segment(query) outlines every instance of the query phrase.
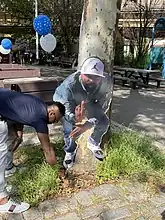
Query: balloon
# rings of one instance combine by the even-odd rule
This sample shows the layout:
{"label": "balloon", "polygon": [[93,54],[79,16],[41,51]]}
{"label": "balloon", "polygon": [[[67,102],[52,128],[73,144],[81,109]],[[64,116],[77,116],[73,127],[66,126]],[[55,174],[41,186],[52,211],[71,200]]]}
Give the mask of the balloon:
{"label": "balloon", "polygon": [[1,44],[0,47],[0,53],[5,54],[5,55],[10,53],[11,51],[11,49],[7,49],[9,50],[3,48]]}
{"label": "balloon", "polygon": [[4,49],[8,50],[12,48],[12,44],[11,40],[10,40],[6,38],[2,40],[1,44]]}
{"label": "balloon", "polygon": [[40,15],[36,17],[33,21],[33,26],[36,32],[40,35],[46,35],[50,33],[51,33],[52,25],[50,20],[49,17],[48,17],[45,15]]}
{"label": "balloon", "polygon": [[56,39],[52,34],[49,34],[45,36],[41,36],[40,40],[40,44],[43,50],[50,53],[55,49],[56,45],[57,44]]}

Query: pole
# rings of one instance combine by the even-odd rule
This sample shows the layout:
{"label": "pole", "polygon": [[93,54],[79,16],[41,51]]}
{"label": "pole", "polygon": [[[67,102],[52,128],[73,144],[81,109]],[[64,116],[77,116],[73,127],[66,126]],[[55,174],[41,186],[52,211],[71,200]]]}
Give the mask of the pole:
{"label": "pole", "polygon": [[154,42],[155,33],[155,29],[153,26],[152,33],[152,40],[150,48],[150,59],[149,70],[153,69],[152,68],[152,50]]}
{"label": "pole", "polygon": [[[39,37],[37,31],[36,34],[36,59],[39,60]],[[39,16],[38,15],[38,0],[35,0],[35,17]]]}

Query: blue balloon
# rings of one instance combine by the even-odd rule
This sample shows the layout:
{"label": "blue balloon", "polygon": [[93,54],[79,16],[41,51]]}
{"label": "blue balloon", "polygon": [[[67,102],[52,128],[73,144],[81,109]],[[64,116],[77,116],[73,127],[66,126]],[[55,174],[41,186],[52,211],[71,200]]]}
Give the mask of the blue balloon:
{"label": "blue balloon", "polygon": [[10,40],[6,38],[2,40],[1,43],[2,47],[7,50],[12,49],[12,44],[11,40]]}
{"label": "blue balloon", "polygon": [[33,21],[33,26],[36,32],[40,35],[46,35],[50,33],[51,33],[52,25],[52,24],[48,16],[44,15],[40,15],[36,17]]}

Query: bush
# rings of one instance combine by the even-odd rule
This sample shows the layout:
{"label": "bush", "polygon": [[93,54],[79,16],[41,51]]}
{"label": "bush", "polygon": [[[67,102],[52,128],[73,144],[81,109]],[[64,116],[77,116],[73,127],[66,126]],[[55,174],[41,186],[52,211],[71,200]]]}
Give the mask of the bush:
{"label": "bush", "polygon": [[124,58],[124,64],[130,67],[140,68],[144,69],[143,68],[145,69],[149,66],[150,60],[149,54],[147,53],[140,57],[135,57],[131,54],[130,54]]}

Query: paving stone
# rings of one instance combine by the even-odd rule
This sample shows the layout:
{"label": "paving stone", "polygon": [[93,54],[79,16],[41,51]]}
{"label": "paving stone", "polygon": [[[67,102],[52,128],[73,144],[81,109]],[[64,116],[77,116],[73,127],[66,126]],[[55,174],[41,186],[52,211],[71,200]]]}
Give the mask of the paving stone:
{"label": "paving stone", "polygon": [[64,216],[58,217],[57,217],[54,219],[51,220],[81,220],[78,216],[78,215],[74,213],[70,213]]}
{"label": "paving stone", "polygon": [[93,193],[89,191],[82,191],[78,193],[75,195],[75,197],[80,204],[84,206],[89,206],[93,204],[92,199]]}
{"label": "paving stone", "polygon": [[92,220],[102,220],[98,217],[94,217],[96,218],[89,219]]}
{"label": "paving stone", "polygon": [[157,207],[163,205],[165,205],[165,196],[156,196],[150,199],[150,201]]}
{"label": "paving stone", "polygon": [[23,216],[25,220],[43,220],[43,216],[41,211],[37,208],[32,208],[23,213]]}
{"label": "paving stone", "polygon": [[56,215],[57,214],[55,209],[52,204],[53,203],[51,202],[55,200],[49,200],[47,201],[42,202],[39,206],[39,210],[40,210],[44,217],[45,218],[49,219],[50,218]]}
{"label": "paving stone", "polygon": [[116,189],[118,188],[114,186],[109,184],[103,184],[103,185],[96,187],[93,189],[92,190],[93,193],[98,196],[102,197],[104,199],[110,198],[111,199],[116,199],[120,197],[120,193],[118,189]]}
{"label": "paving stone", "polygon": [[52,205],[56,211],[57,213],[58,215],[58,213],[63,214],[64,214],[70,211],[70,206],[69,208],[68,200],[63,198],[58,198],[60,199],[57,199],[53,201],[52,200]]}
{"label": "paving stone", "polygon": [[119,209],[107,211],[101,214],[101,218],[104,220],[114,220],[123,219],[127,217],[130,217],[131,215],[128,209],[126,208],[119,208]]}
{"label": "paving stone", "polygon": [[148,194],[144,192],[145,193],[130,193],[126,195],[126,200],[127,198],[128,202],[133,203],[131,202],[135,202],[144,201],[142,202],[148,201],[149,197],[149,194]]}
{"label": "paving stone", "polygon": [[165,206],[159,206],[161,207],[157,207],[153,209],[153,212],[156,214],[160,215],[164,213],[164,218],[165,216]]}
{"label": "paving stone", "polygon": [[145,191],[145,186],[139,183],[133,182],[135,183],[126,182],[124,182],[119,185],[118,186],[119,190],[125,194],[126,193],[140,193]]}
{"label": "paving stone", "polygon": [[141,216],[136,219],[137,220],[147,220],[147,218],[143,216]]}
{"label": "paving stone", "polygon": [[117,199],[119,200],[113,200],[108,202],[107,205],[107,207],[108,205],[110,209],[115,209],[126,206],[127,205],[129,205],[128,201],[124,200],[123,200]]}
{"label": "paving stone", "polygon": [[24,220],[24,219],[22,214],[9,214],[8,216],[8,220]]}
{"label": "paving stone", "polygon": [[[153,210],[154,210],[154,206],[148,202],[146,203],[141,203],[129,204],[129,210],[135,214],[136,214],[140,215],[144,213],[150,215],[151,215]],[[155,214],[154,212],[153,214]]]}
{"label": "paving stone", "polygon": [[78,209],[79,205],[77,200],[74,196],[68,199],[68,205],[71,210],[75,210]]}
{"label": "paving stone", "polygon": [[[149,202],[144,202],[146,203],[142,203],[130,204],[129,209],[135,216],[136,214],[137,219],[141,217],[143,217],[148,220],[148,219],[151,220],[151,219],[155,220],[159,219],[160,220],[160,211],[159,213],[157,209],[157,212],[156,209],[153,204]],[[155,218],[156,214],[158,218]]]}
{"label": "paving stone", "polygon": [[106,207],[108,209],[105,205],[99,205],[97,206],[92,206],[82,210],[81,213],[79,213],[81,217],[83,220],[86,219],[90,219],[95,217],[99,217],[99,215],[105,211],[106,211]]}

